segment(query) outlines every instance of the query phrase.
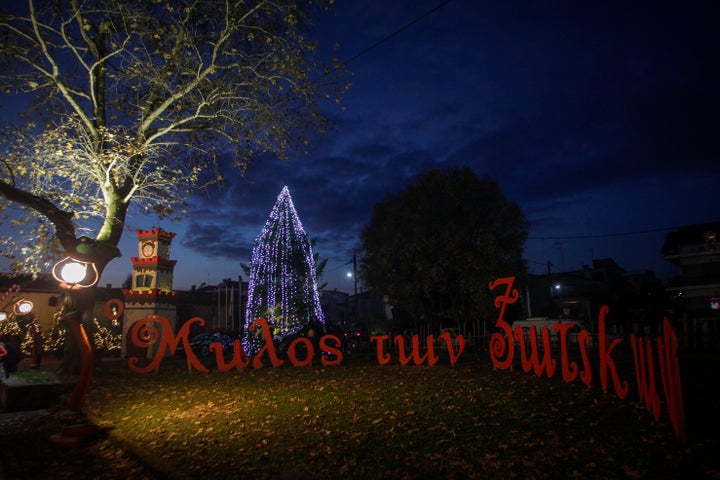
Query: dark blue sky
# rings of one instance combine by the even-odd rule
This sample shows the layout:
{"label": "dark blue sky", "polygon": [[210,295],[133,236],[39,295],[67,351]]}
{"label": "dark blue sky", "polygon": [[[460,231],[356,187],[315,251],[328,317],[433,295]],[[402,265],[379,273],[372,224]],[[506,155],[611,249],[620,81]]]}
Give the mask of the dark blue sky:
{"label": "dark blue sky", "polygon": [[353,283],[344,276],[361,230],[370,220],[373,205],[429,167],[472,166],[479,175],[488,174],[499,182],[507,198],[518,202],[532,225],[525,255],[532,273],[546,273],[548,260],[554,271],[577,269],[597,258],[612,258],[629,273],[649,269],[666,278],[675,271],[660,255],[665,233],[679,226],[719,220],[717,193],[720,178],[719,133],[718,15],[711,9],[711,2],[519,1],[337,0],[334,14],[317,20],[324,54],[337,42],[340,58],[349,61],[352,85],[345,99],[345,111],[330,110],[336,128],[315,143],[309,156],[284,162],[268,161],[252,164],[244,177],[230,175],[223,191],[194,197],[189,221],[155,224],[151,218],[133,217],[121,247],[124,256],[111,262],[103,281],[119,285],[131,271],[130,257],[138,254],[133,229],[157,226],[177,233],[171,258],[177,259],[175,289],[242,276],[240,264],[249,262],[250,250],[283,186],[287,184],[306,232],[317,241],[315,252],[329,260],[326,272],[327,287],[349,291]]}

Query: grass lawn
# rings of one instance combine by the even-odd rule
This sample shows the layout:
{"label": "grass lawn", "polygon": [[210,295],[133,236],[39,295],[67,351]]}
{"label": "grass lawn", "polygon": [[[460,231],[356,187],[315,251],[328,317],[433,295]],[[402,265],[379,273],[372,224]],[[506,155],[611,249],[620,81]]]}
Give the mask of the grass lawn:
{"label": "grass lawn", "polygon": [[[676,440],[665,409],[658,423],[639,401],[633,386],[627,398],[621,401],[612,393],[603,393],[596,379],[590,389],[580,382],[567,384],[559,378],[540,378],[519,369],[495,372],[487,354],[465,354],[454,368],[442,362],[434,366],[378,365],[374,354],[349,358],[340,367],[286,367],[228,372],[189,373],[182,359],[165,359],[158,373],[133,374],[122,361],[95,375],[84,408],[111,435],[173,465],[179,471],[192,478],[240,479],[269,478],[356,478],[361,479],[464,478],[720,478],[719,444],[714,429],[718,424],[716,411],[700,413],[715,406],[706,396],[704,376],[693,363],[683,374],[689,438],[687,445]],[[631,369],[622,378],[633,383]]]}

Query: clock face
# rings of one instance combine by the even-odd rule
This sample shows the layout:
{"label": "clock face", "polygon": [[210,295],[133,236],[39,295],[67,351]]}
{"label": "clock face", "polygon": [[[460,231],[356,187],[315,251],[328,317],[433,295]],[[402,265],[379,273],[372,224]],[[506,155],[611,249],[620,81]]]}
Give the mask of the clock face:
{"label": "clock face", "polygon": [[155,249],[154,244],[150,242],[147,242],[142,245],[142,253],[143,257],[152,257]]}

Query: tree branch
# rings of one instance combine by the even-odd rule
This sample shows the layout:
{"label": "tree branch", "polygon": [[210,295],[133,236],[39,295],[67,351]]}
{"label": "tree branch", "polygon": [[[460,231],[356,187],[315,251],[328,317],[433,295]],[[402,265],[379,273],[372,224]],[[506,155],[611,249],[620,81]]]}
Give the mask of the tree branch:
{"label": "tree branch", "polygon": [[0,181],[0,195],[11,201],[19,203],[40,213],[48,218],[54,226],[56,231],[57,236],[63,246],[74,244],[76,238],[75,227],[72,221],[73,213],[61,210],[45,198],[37,196],[19,189],[3,181]]}

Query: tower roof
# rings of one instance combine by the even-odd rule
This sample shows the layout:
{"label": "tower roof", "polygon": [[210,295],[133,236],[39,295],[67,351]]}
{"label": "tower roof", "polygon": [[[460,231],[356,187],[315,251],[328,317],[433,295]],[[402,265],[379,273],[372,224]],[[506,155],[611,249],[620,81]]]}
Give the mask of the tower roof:
{"label": "tower roof", "polygon": [[136,229],[136,233],[139,239],[154,238],[165,238],[171,240],[175,237],[176,233],[168,232],[159,227],[157,227],[148,230]]}

